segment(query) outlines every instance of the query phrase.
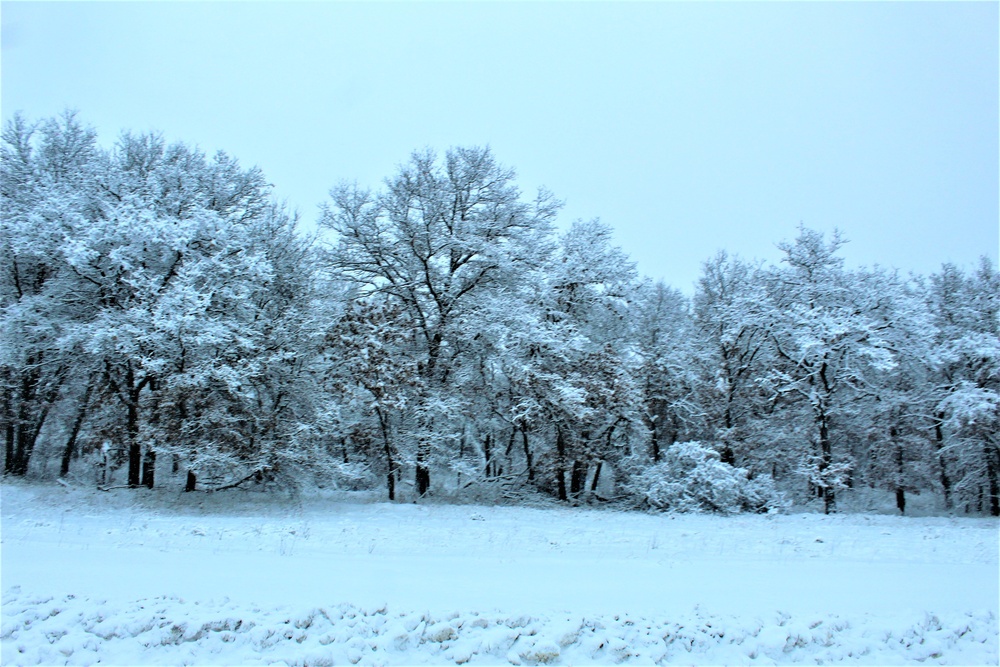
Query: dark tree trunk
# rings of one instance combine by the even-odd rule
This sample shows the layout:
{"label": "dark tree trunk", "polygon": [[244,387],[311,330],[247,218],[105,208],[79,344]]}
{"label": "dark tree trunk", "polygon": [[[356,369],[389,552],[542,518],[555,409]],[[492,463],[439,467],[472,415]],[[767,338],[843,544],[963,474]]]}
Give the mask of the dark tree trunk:
{"label": "dark tree trunk", "polygon": [[[21,476],[26,474],[30,456],[33,446],[28,444],[28,425],[31,420],[29,407],[36,397],[38,377],[37,371],[33,370],[23,374],[21,379],[18,400],[19,405],[14,419],[12,457],[11,455],[9,470],[12,475]],[[33,358],[29,358],[28,362],[33,364]]]}
{"label": "dark tree trunk", "polygon": [[557,427],[557,462],[556,466],[557,490],[559,500],[564,501],[568,500],[565,477],[566,475],[565,467],[566,453],[565,442],[561,428]]}
{"label": "dark tree trunk", "polygon": [[154,450],[148,449],[143,459],[141,478],[142,485],[150,489],[154,488],[155,478],[155,467],[156,455]]}
{"label": "dark tree trunk", "polygon": [[[179,398],[176,405],[175,414],[176,422],[175,431],[178,437],[185,432],[185,428],[188,416],[187,397],[183,393]],[[179,472],[181,460],[179,455],[175,453],[171,458],[171,472],[174,476]]]}
{"label": "dark tree trunk", "polygon": [[420,442],[417,447],[416,460],[415,483],[416,483],[418,496],[423,496],[430,490],[430,472],[427,462],[430,453],[429,446],[426,442]]}
{"label": "dark tree trunk", "polygon": [[591,492],[596,492],[599,482],[600,474],[601,476],[603,461],[597,461],[595,469],[595,473],[591,485]]}
{"label": "dark tree trunk", "polygon": [[10,391],[4,391],[3,398],[3,414],[5,445],[5,452],[4,473],[12,473],[14,463],[15,431],[15,421],[12,409]]}
{"label": "dark tree trunk", "polygon": [[71,461],[76,453],[76,445],[77,439],[86,415],[89,399],[92,389],[92,384],[88,383],[81,401],[79,410],[72,426],[71,431],[64,450],[61,462],[60,477],[65,477],[68,475]]}
{"label": "dark tree trunk", "polygon": [[733,450],[730,445],[726,443],[723,448],[720,457],[721,462],[732,466],[736,466],[735,454]]}
{"label": "dark tree trunk", "polygon": [[395,473],[393,461],[389,457],[389,467],[387,473],[387,488],[388,500],[395,501]]}
{"label": "dark tree trunk", "polygon": [[724,413],[724,423],[726,431],[726,435],[724,441],[724,447],[720,457],[721,462],[734,466],[736,465],[735,453],[732,448],[729,440],[733,425],[732,410],[732,405],[734,398],[734,392],[731,386],[727,392],[726,405]]}
{"label": "dark tree trunk", "polygon": [[14,465],[14,427],[12,422],[5,425],[5,454],[4,473],[12,473]]}
{"label": "dark tree trunk", "polygon": [[4,393],[4,413],[6,444],[5,472],[20,476],[27,474],[31,457],[39,436],[52,406],[58,398],[59,391],[67,375],[65,367],[60,367],[44,381],[39,368],[42,358],[31,356],[27,361],[29,368],[22,374],[13,397],[10,389]]}
{"label": "dark tree trunk", "polygon": [[[821,413],[819,418],[821,457],[819,468],[821,475],[832,465],[832,444],[830,440],[828,420],[825,413]],[[835,511],[835,498],[833,486],[828,479],[823,479],[821,488],[821,492],[824,503],[824,513],[829,514]]]}
{"label": "dark tree trunk", "polygon": [[646,422],[650,437],[650,453],[651,457],[654,462],[659,462],[661,458],[660,436],[659,421],[661,411],[658,409],[659,405],[659,401],[654,401],[649,406],[649,413],[646,417]]}
{"label": "dark tree trunk", "polygon": [[896,505],[901,514],[905,514],[905,498],[904,481],[903,477],[904,473],[904,454],[902,445],[898,441],[898,432],[895,427],[890,427],[890,437],[895,447],[894,456],[896,467]]}
{"label": "dark tree trunk", "polygon": [[951,496],[951,481],[947,474],[944,453],[944,442],[943,429],[944,413],[937,413],[935,420],[935,436],[937,455],[940,472],[940,481],[942,486],[945,509],[951,511],[953,504]]}
{"label": "dark tree trunk", "polygon": [[512,453],[514,448],[517,432],[516,427],[512,427],[510,433],[503,457],[503,463],[495,466],[496,472],[498,476],[503,474],[506,469],[510,465]]}
{"label": "dark tree trunk", "polygon": [[125,366],[124,386],[120,385],[113,377],[110,363],[106,375],[112,388],[126,407],[127,412],[126,425],[126,432],[128,451],[128,470],[127,485],[131,488],[136,488],[143,482],[142,459],[142,453],[139,441],[139,401],[142,389],[153,381],[153,377],[147,375],[141,380],[137,382],[133,365],[129,362]]}
{"label": "dark tree trunk", "polygon": [[491,434],[488,433],[485,437],[483,447],[485,462],[484,472],[486,477],[494,476],[493,467],[491,457]]}
{"label": "dark tree trunk", "polygon": [[998,468],[1000,464],[997,460],[997,450],[991,449],[989,444],[984,444],[983,454],[986,460],[986,467],[988,490],[989,512],[991,516],[1000,516],[1000,481],[998,481]]}
{"label": "dark tree trunk", "polygon": [[128,470],[127,483],[129,487],[135,488],[139,486],[141,481],[141,449],[138,439],[138,413],[137,404],[133,402],[128,405],[127,425],[128,445]]}
{"label": "dark tree trunk", "polygon": [[393,454],[387,421],[381,409],[376,408],[377,416],[379,420],[383,441],[384,452],[387,464],[387,486],[388,498],[391,502],[395,500],[395,487],[396,465]]}
{"label": "dark tree trunk", "polygon": [[571,471],[570,490],[570,494],[575,498],[579,498],[581,493],[584,489],[586,482],[587,470],[587,466],[579,460],[574,460]]}
{"label": "dark tree trunk", "polygon": [[49,405],[46,405],[39,414],[36,422],[32,424],[26,408],[23,412],[22,418],[15,428],[14,447],[14,457],[11,473],[17,476],[23,476],[27,473],[31,457],[41,431],[49,412]]}
{"label": "dark tree trunk", "polygon": [[522,437],[523,450],[525,456],[528,474],[528,481],[533,483],[534,479],[533,459],[529,444],[527,429],[523,427],[520,429]]}
{"label": "dark tree trunk", "polygon": [[188,469],[186,476],[186,481],[184,489],[185,492],[192,492],[196,490],[196,476],[194,472]]}

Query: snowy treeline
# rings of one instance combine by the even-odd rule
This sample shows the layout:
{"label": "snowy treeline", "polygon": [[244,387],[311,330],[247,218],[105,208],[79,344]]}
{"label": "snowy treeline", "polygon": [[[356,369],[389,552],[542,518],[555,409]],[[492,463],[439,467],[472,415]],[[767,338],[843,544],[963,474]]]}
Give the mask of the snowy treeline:
{"label": "snowy treeline", "polygon": [[350,488],[383,487],[390,499],[433,493],[489,498],[534,489],[570,501],[628,497],[639,504],[670,509],[755,510],[814,499],[831,512],[842,488],[869,487],[894,491],[901,511],[908,493],[939,493],[949,509],[1000,514],[1000,273],[986,260],[972,273],[947,264],[927,279],[880,268],[847,270],[839,253],[844,240],[802,227],[797,238],[779,245],[785,257],[773,267],[722,253],[706,262],[692,300],[666,285],[643,279],[600,221],[576,222],[562,233],[553,226],[561,204],[547,191],[525,196],[511,171],[481,147],[416,153],[375,191],[346,183],[334,187],[318,221],[333,240],[328,243],[296,233],[296,215],[274,200],[263,174],[222,153],[211,156],[152,134],[124,134],[108,149],[71,113],[33,124],[18,116],[3,128],[0,308],[0,375],[6,475],[77,476],[105,485],[183,484],[188,490],[221,488],[239,483],[334,484]]}

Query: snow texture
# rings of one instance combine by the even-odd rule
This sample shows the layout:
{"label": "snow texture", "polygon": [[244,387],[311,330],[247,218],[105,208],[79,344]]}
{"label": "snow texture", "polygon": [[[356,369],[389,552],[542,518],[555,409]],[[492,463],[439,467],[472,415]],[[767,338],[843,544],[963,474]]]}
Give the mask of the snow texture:
{"label": "snow texture", "polygon": [[998,523],[990,519],[811,514],[724,517],[630,513],[585,509],[382,503],[360,498],[288,498],[249,493],[202,495],[157,491],[96,493],[74,488],[5,483],[2,490],[2,623],[0,660],[4,664],[286,664],[290,665],[505,664],[998,664]]}

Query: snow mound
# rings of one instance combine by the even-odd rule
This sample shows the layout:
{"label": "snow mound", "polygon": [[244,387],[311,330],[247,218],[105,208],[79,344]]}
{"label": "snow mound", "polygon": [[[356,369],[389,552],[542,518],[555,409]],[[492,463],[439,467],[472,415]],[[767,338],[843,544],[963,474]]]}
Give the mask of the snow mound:
{"label": "snow mound", "polygon": [[992,611],[945,614],[901,613],[893,616],[855,615],[848,619],[832,614],[795,617],[781,612],[752,618],[711,614],[695,609],[687,614],[658,617],[623,615],[519,615],[473,612],[432,613],[342,604],[311,608],[263,608],[229,601],[190,601],[177,597],[160,597],[123,603],[82,596],[38,597],[15,586],[4,593],[0,661],[6,665],[92,665],[285,664],[289,665],[496,664],[857,664],[998,664],[998,616]]}

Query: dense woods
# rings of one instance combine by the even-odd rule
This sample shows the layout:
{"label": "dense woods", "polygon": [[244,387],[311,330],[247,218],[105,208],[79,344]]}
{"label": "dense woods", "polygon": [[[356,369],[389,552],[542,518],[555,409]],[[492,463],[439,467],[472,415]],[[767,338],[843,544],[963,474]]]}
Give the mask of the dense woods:
{"label": "dense woods", "polygon": [[123,133],[109,149],[72,113],[34,123],[17,116],[3,128],[0,254],[0,384],[5,476],[71,477],[104,486],[179,485],[193,492],[248,485],[380,488],[391,501],[431,495],[514,500],[534,491],[577,504],[615,499],[670,510],[763,511],[792,502],[834,511],[845,489],[872,488],[892,492],[902,513],[911,494],[935,494],[948,511],[1000,514],[1000,275],[986,258],[972,272],[947,264],[931,276],[906,276],[887,268],[845,268],[841,237],[800,227],[797,238],[780,243],[782,262],[770,266],[723,253],[707,260],[692,298],[641,276],[597,220],[556,227],[560,204],[550,192],[523,193],[510,170],[483,147],[417,152],[377,189],[335,184],[319,214],[319,237],[298,233],[297,215],[274,200],[262,171],[152,134]]}

